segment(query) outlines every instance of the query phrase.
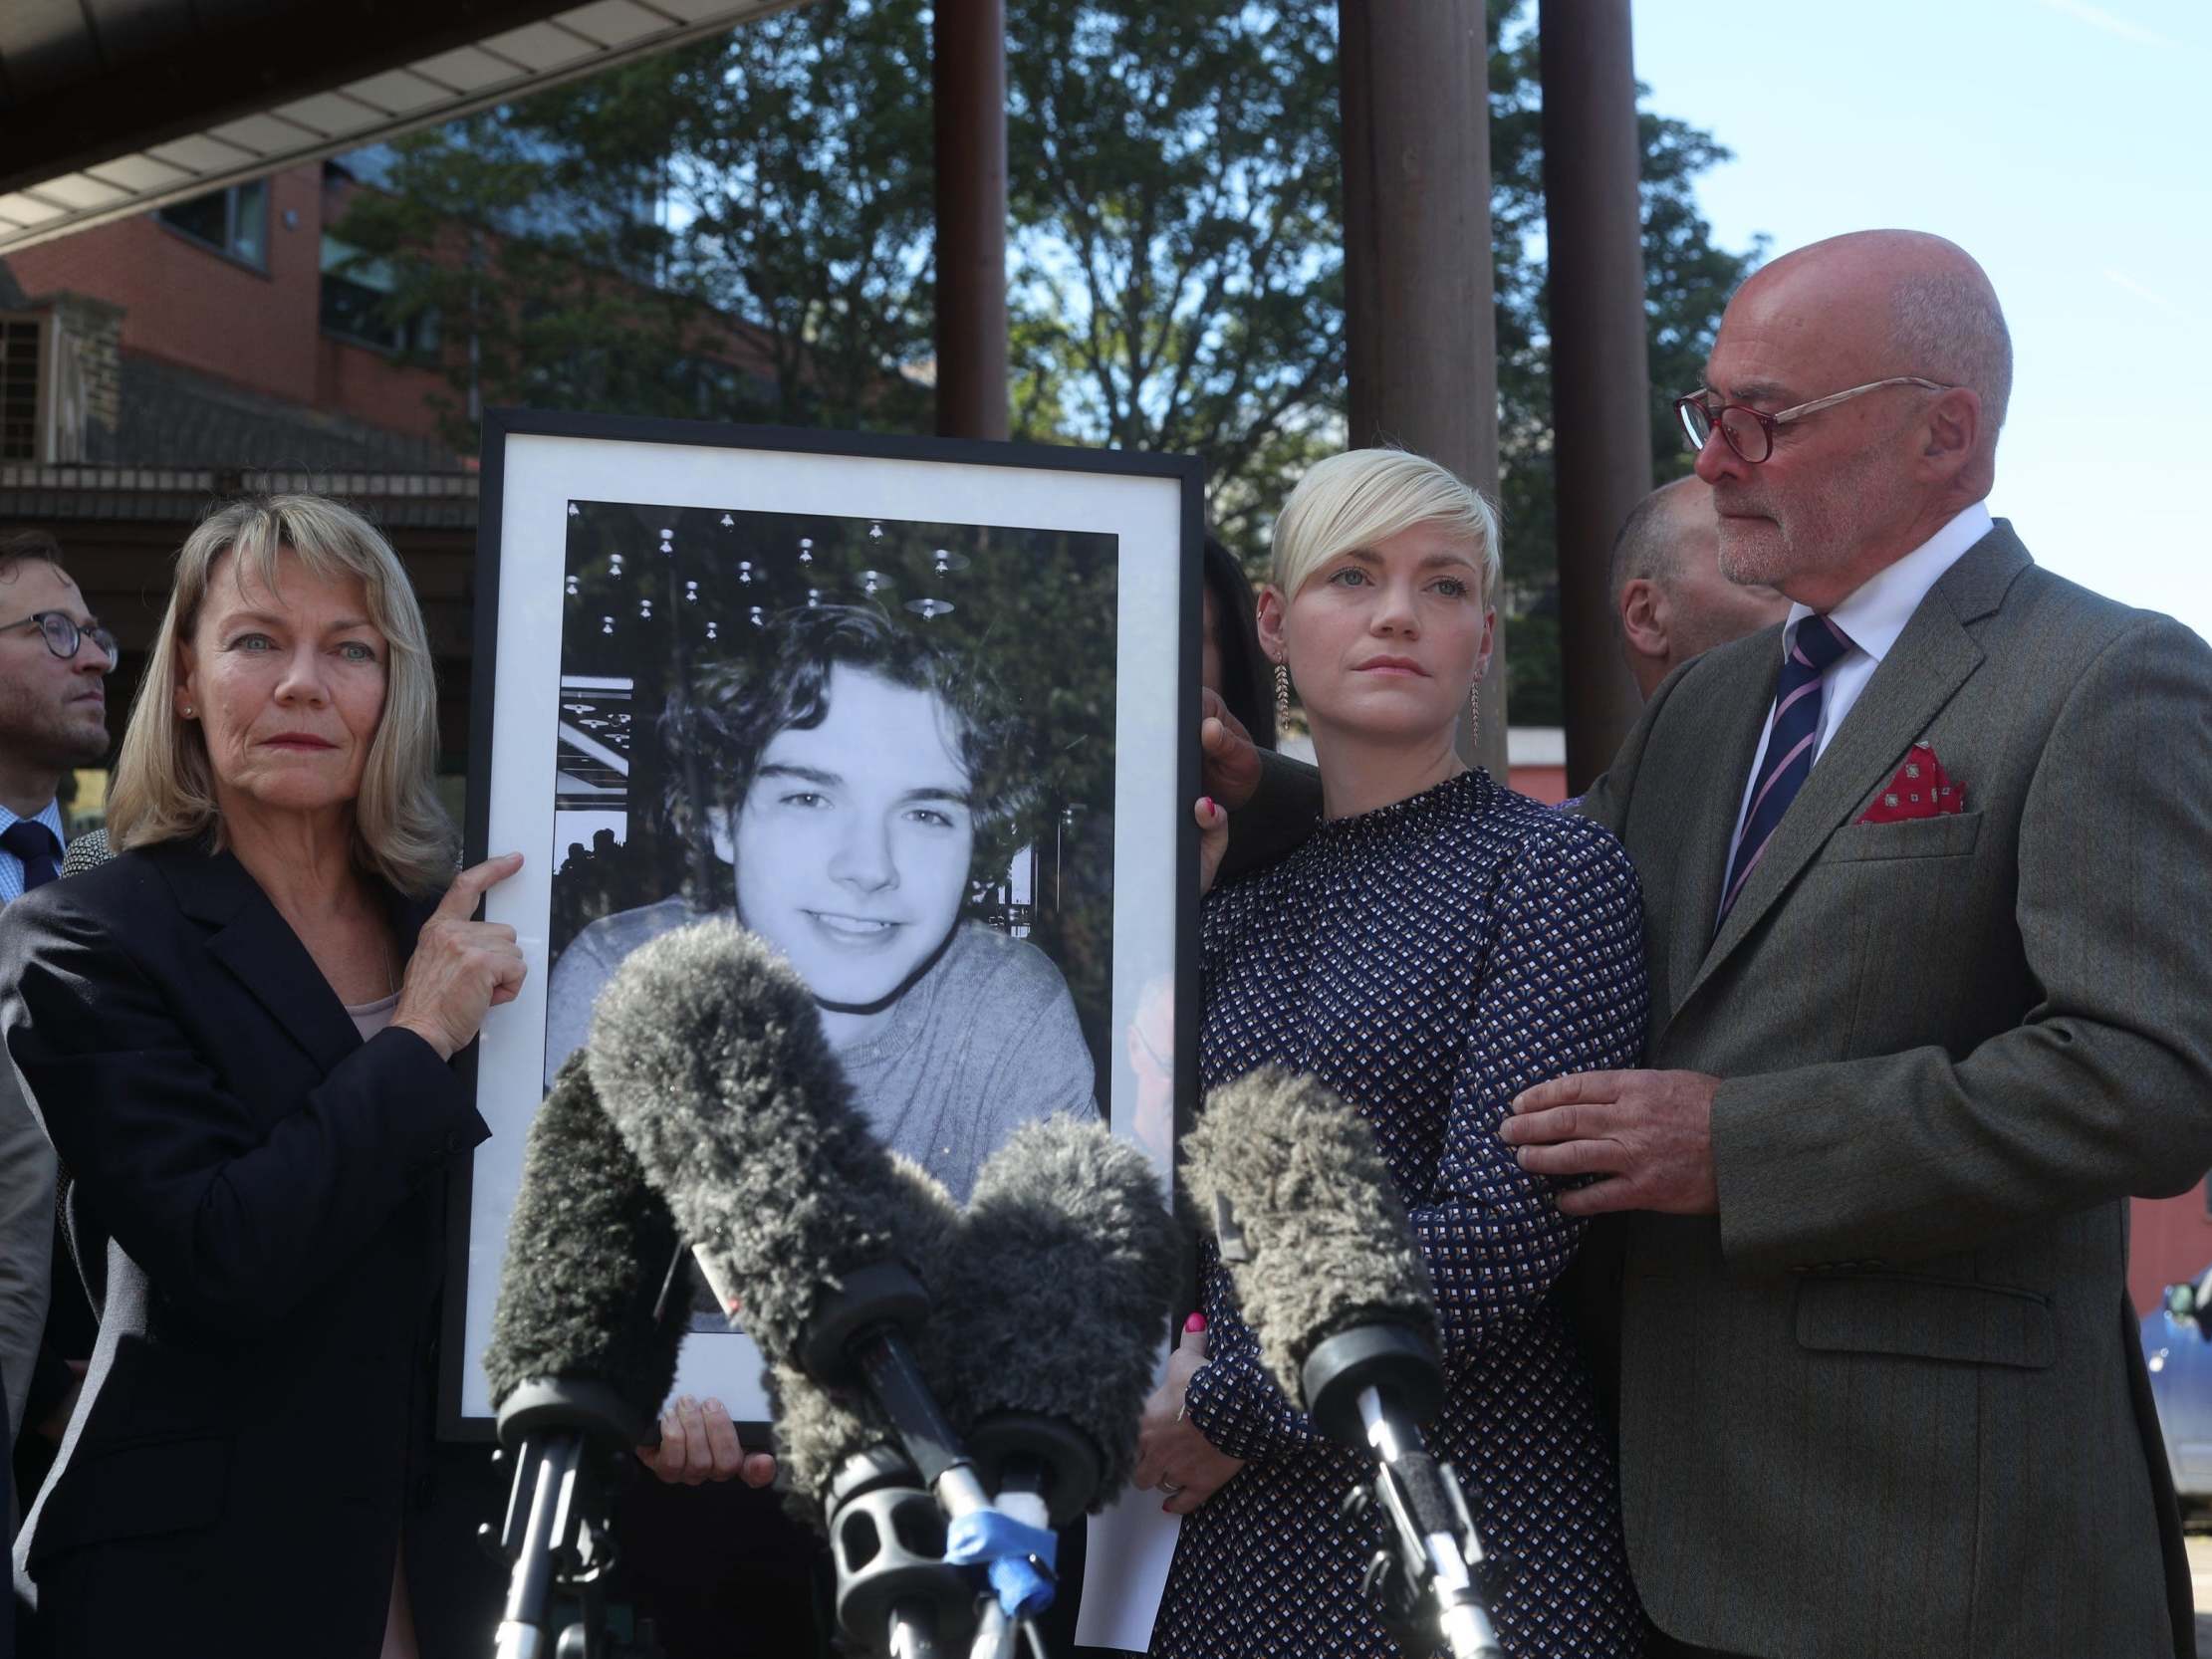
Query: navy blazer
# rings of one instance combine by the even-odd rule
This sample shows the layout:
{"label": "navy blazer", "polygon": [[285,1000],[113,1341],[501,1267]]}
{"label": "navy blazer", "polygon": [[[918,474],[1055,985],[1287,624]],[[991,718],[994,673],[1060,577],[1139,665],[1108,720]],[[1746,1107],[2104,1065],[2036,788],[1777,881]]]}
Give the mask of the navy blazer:
{"label": "navy blazer", "polygon": [[[457,1072],[413,1032],[388,1029],[366,1044],[300,940],[234,856],[179,842],[138,850],[29,894],[0,914],[0,1034],[72,1181],[68,1219],[79,1262],[105,1265],[100,1332],[80,1406],[14,1552],[27,1654],[90,1659],[136,1651],[374,1658],[379,1646],[403,1525],[427,1497],[446,1174],[488,1132]],[[430,908],[388,895],[403,956]],[[440,1565],[409,1552],[409,1583],[436,1578]]]}

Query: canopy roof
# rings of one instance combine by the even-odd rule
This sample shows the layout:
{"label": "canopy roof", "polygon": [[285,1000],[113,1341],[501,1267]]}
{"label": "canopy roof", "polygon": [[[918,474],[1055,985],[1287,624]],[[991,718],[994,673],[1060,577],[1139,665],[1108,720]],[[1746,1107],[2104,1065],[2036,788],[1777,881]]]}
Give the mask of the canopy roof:
{"label": "canopy roof", "polygon": [[794,0],[5,0],[0,5],[0,253],[451,118],[740,24]]}

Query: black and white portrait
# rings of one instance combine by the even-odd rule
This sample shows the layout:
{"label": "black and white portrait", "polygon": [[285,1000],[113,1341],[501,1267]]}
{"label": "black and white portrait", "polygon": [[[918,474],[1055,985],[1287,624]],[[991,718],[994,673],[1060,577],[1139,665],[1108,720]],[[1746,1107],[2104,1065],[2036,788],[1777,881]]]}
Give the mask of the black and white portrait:
{"label": "black and white portrait", "polygon": [[[1061,1111],[1103,1116],[1168,1166],[1171,1155],[1181,750],[1190,475],[1168,462],[1153,476],[1028,466],[712,447],[508,431],[503,442],[495,685],[479,684],[478,733],[490,732],[484,834],[530,860],[493,911],[522,932],[534,983],[485,1038],[478,1095],[494,1131],[472,1179],[465,1344],[488,1317],[528,1115],[558,1066],[590,1038],[595,1000],[631,950],[706,916],[732,916],[782,953],[816,997],[826,1036],[878,1138],[966,1197],[979,1166],[1019,1123]],[[722,1396],[741,1420],[765,1415],[751,1343],[734,1333],[684,1266],[695,1311],[678,1387]],[[485,1413],[474,1360],[459,1379],[459,1417]]]}
{"label": "black and white portrait", "polygon": [[[571,506],[556,835],[576,830],[555,875],[545,1079],[586,1040],[597,995],[631,950],[675,926],[728,913],[783,953],[816,996],[833,1050],[880,1141],[920,1163],[963,1200],[981,1163],[1019,1122],[1060,1112],[1097,1113],[1095,1046],[1103,1045],[1111,899],[1079,847],[1110,832],[1112,655],[1095,622],[1112,613],[1116,550],[1106,536],[580,502]],[[1090,1020],[1080,1020],[1069,979],[1085,987]]]}

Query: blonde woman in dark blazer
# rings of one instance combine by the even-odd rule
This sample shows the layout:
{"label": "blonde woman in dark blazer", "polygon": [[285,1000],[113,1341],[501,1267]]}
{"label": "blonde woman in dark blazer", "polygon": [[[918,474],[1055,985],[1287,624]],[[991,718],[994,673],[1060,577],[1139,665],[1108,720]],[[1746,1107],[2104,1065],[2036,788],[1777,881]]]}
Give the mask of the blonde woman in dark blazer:
{"label": "blonde woman in dark blazer", "polygon": [[68,1659],[159,1652],[368,1659],[416,1651],[404,1561],[409,1511],[427,1455],[446,1171],[487,1132],[450,1062],[524,976],[511,929],[470,920],[482,891],[520,865],[512,854],[454,876],[454,838],[433,798],[434,685],[420,613],[396,557],[367,522],[329,500],[292,496],[243,501],[215,512],[189,538],[119,761],[108,819],[114,861],[31,893],[0,917],[0,1032],[71,1180],[70,1220],[79,1261],[105,1265],[99,1342],[58,1462],[28,1519],[15,1555],[28,1652]]}

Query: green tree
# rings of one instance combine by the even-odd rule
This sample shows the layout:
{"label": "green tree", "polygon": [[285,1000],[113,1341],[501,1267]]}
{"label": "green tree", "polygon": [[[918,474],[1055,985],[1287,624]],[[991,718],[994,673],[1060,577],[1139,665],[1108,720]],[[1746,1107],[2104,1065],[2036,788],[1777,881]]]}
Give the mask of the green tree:
{"label": "green tree", "polygon": [[[340,233],[398,273],[397,311],[439,316],[454,442],[469,442],[476,399],[866,428],[925,429],[933,293],[927,16],[921,0],[824,0],[401,144],[388,195],[365,193]],[[1010,321],[1014,428],[1017,436],[1204,454],[1214,527],[1257,568],[1274,511],[1303,468],[1345,440],[1343,253],[1336,8],[1318,0],[1009,0]],[[1525,724],[1560,719],[1538,53],[1530,0],[1490,0],[1491,129],[1502,501],[1505,508],[1512,715]],[[1718,248],[1694,204],[1695,179],[1728,153],[1697,127],[1642,112],[1644,236],[1655,463],[1662,479],[1684,466],[1662,397],[1693,381],[1725,300],[1755,257]]]}
{"label": "green tree", "polygon": [[[1197,450],[1210,462],[1209,515],[1257,573],[1271,516],[1303,468],[1346,436],[1341,170],[1335,7],[1314,3],[1258,6],[1231,0],[1011,0],[1011,176],[1017,181],[1016,417],[1022,431],[1117,446]],[[1515,721],[1550,725],[1561,719],[1538,49],[1530,0],[1490,0],[1491,131],[1502,503],[1507,523],[1510,706]],[[1701,129],[1645,110],[1639,117],[1654,454],[1661,479],[1686,467],[1661,397],[1694,381],[1725,300],[1752,262],[1716,246],[1694,203],[1695,178],[1729,154]]]}
{"label": "green tree", "polygon": [[383,189],[358,195],[338,234],[396,273],[395,320],[435,313],[440,343],[427,356],[450,379],[448,437],[471,445],[476,405],[501,402],[843,427],[912,429],[927,422],[927,387],[897,370],[926,361],[929,341],[930,121],[922,0],[850,0],[787,11],[713,39],[399,141]]}
{"label": "green tree", "polygon": [[1203,454],[1210,465],[1209,512],[1217,530],[1248,549],[1303,466],[1340,441],[1344,374],[1341,201],[1333,7],[1308,3],[1259,8],[1238,0],[1013,0],[1009,7],[1009,150],[1014,247],[1015,414],[1018,435]]}

